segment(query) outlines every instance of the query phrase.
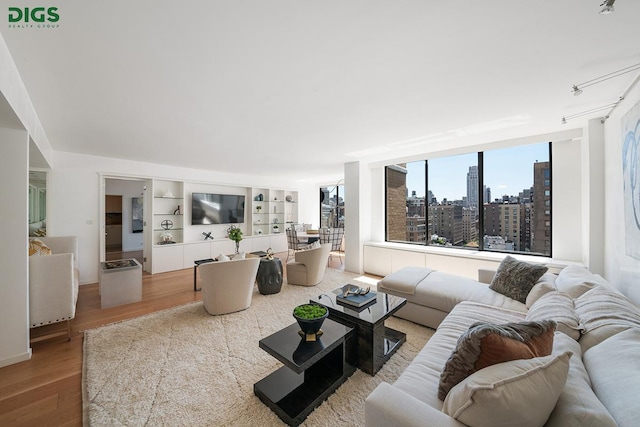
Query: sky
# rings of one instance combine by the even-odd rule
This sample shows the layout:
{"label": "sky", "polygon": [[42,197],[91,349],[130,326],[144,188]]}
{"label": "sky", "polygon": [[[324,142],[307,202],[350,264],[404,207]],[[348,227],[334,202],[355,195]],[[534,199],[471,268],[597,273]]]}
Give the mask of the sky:
{"label": "sky", "polygon": [[[542,143],[495,150],[484,151],[484,184],[491,189],[491,199],[499,198],[503,195],[518,195],[523,189],[533,187],[533,164],[537,161],[549,161],[549,143]],[[469,166],[477,165],[477,153],[471,153],[462,155],[439,158],[429,160],[429,183],[430,189],[439,202],[444,198],[450,200],[459,200],[466,195],[466,182]],[[407,184],[409,196],[414,189],[418,197],[425,196],[424,173],[424,162],[413,162],[407,164],[408,173]]]}

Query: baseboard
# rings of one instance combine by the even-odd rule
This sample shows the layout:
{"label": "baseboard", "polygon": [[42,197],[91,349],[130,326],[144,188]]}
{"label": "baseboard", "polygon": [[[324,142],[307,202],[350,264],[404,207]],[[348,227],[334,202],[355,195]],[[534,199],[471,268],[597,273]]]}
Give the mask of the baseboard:
{"label": "baseboard", "polygon": [[4,359],[0,360],[0,368],[28,360],[31,358],[32,354],[32,350],[30,347],[27,352],[20,354]]}

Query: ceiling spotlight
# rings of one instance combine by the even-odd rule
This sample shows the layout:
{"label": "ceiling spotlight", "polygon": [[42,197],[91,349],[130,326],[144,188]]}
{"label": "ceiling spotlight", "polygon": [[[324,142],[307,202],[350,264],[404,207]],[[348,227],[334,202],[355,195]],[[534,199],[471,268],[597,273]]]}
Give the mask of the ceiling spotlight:
{"label": "ceiling spotlight", "polygon": [[584,88],[600,83],[604,82],[608,80],[640,69],[640,63],[638,63],[628,67],[615,71],[593,79],[587,81],[582,83],[573,85],[571,90],[574,96],[578,96],[582,93]]}
{"label": "ceiling spotlight", "polygon": [[602,15],[610,14],[614,12],[614,4],[615,0],[606,0],[599,6],[603,8],[598,12]]}

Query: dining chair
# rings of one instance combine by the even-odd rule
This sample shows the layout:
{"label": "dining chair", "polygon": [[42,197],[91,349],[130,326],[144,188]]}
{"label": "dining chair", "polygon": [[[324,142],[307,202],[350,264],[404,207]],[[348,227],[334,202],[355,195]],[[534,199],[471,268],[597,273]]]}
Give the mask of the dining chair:
{"label": "dining chair", "polygon": [[302,249],[303,247],[308,246],[306,242],[303,243],[298,240],[297,232],[292,224],[291,228],[287,229],[286,230],[287,242],[288,246],[287,257],[286,261],[288,261],[291,252],[295,253],[297,251]]}
{"label": "dining chair", "polygon": [[342,249],[342,243],[344,235],[344,228],[340,227],[334,228],[322,228],[319,230],[320,238],[320,244],[327,243],[331,244],[331,250],[330,257],[332,257],[334,252],[338,252],[338,254],[341,264],[343,264],[342,255],[344,252]]}

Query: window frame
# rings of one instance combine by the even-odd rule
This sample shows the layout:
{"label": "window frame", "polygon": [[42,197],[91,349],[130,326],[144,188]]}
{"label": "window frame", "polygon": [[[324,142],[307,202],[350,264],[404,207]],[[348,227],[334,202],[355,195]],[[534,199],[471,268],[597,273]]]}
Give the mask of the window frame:
{"label": "window frame", "polygon": [[[384,228],[385,242],[397,243],[430,247],[429,240],[429,202],[428,198],[429,192],[429,158],[409,162],[398,162],[384,167]],[[388,189],[388,167],[403,164],[412,163],[425,161],[424,173],[425,193],[425,219],[426,235],[425,242],[394,240],[389,240],[389,209],[388,204],[389,198]],[[451,246],[446,248],[455,250],[468,251],[472,250],[479,251],[534,256],[551,258],[553,245],[553,217],[552,213],[553,197],[553,174],[552,141],[547,141],[549,169],[544,171],[542,196],[544,204],[544,220],[550,224],[542,234],[546,237],[544,246],[548,248],[548,253],[508,250],[486,249],[484,245],[483,233],[485,220],[484,209],[485,202],[484,183],[484,151],[477,151],[477,158],[478,178],[477,182],[478,204],[478,248],[458,246]],[[517,225],[519,227],[525,223],[529,224],[529,233],[532,233],[531,228],[534,222],[530,218],[534,210],[532,208],[527,218],[521,220]],[[515,146],[497,148],[497,149],[519,147]],[[532,204],[534,195],[530,195]],[[518,209],[523,205],[518,204]],[[471,152],[458,154],[470,154]],[[516,235],[514,230],[512,234]]]}

